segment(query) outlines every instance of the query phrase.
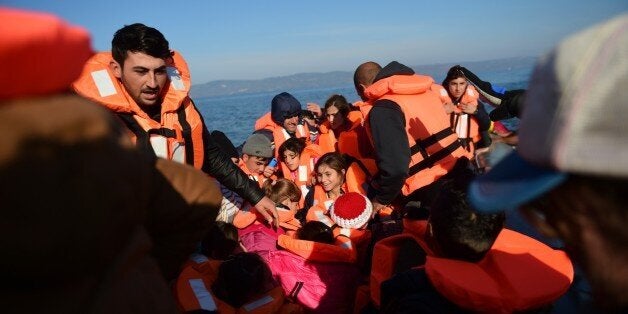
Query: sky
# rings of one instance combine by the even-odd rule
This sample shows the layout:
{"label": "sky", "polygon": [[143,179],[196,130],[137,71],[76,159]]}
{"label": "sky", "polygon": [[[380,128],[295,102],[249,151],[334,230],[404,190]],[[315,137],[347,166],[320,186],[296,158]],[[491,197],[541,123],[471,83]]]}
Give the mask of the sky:
{"label": "sky", "polygon": [[419,65],[439,63],[457,63],[523,56],[538,56],[547,51],[567,35],[617,15],[628,12],[628,0],[587,0],[465,1],[424,1],[420,0],[358,1],[327,0],[309,1],[182,0],[178,1],[145,0],[65,1],[35,0],[3,0],[1,5],[53,13],[74,24],[85,27],[92,35],[93,46],[96,51],[109,50],[113,33],[125,25],[139,22],[159,29],[169,41],[171,49],[179,51],[185,58],[191,70],[193,84],[226,79],[258,79],[307,72],[352,71],[362,62],[375,61],[383,65],[395,60],[408,65]]}

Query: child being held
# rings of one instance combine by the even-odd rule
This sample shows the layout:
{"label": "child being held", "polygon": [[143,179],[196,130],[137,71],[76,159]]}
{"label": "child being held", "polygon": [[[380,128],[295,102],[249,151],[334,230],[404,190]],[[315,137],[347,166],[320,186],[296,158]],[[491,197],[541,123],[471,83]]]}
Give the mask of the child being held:
{"label": "child being held", "polygon": [[288,297],[302,305],[310,312],[319,313],[344,313],[351,312],[359,278],[359,273],[355,264],[356,252],[351,246],[349,238],[343,237],[335,237],[330,227],[321,222],[315,221],[306,222],[294,235],[279,235],[277,243],[281,250],[269,252],[265,256],[276,280],[280,283]]}
{"label": "child being held", "polygon": [[298,204],[301,197],[301,192],[295,184],[289,180],[281,178],[273,182],[269,180],[264,184],[263,189],[268,197],[274,201],[278,212],[280,228],[276,230],[264,223],[263,218],[254,212],[247,212],[241,211],[237,213],[234,220],[234,224],[238,229],[239,234],[242,244],[247,251],[252,252],[259,252],[263,251],[276,250],[276,242],[279,235],[286,233],[292,233],[300,227],[300,222],[293,217],[298,209]]}

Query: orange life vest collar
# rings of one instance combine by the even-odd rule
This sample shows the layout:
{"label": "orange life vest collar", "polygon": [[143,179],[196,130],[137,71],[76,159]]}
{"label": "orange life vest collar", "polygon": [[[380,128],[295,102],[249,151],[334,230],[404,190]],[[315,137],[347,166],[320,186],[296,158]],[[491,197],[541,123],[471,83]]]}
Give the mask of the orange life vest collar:
{"label": "orange life vest collar", "polygon": [[[145,112],[139,107],[128,93],[120,81],[112,73],[109,66],[113,59],[111,52],[99,52],[87,61],[80,79],[73,83],[74,89],[82,95],[87,98],[103,104],[111,110],[115,112],[124,113],[132,113],[143,117],[148,118]],[[176,111],[187,98],[190,88],[190,73],[186,62],[178,52],[175,52],[172,57],[167,63],[167,73],[169,77],[169,82],[164,88],[161,109],[162,113]]]}
{"label": "orange life vest collar", "polygon": [[288,235],[279,235],[277,245],[283,248],[310,261],[325,262],[339,262],[354,263],[357,258],[357,253],[349,238],[345,237],[336,237],[336,244],[328,244],[298,239]]}
{"label": "orange life vest collar", "polygon": [[166,68],[169,80],[162,93],[161,118],[159,122],[152,119],[139,107],[127,92],[123,84],[113,74],[110,68],[110,64],[113,60],[110,52],[102,52],[95,55],[85,64],[82,74],[72,85],[75,91],[80,95],[98,103],[117,114],[120,119],[128,128],[134,141],[140,149],[147,150],[160,157],[192,165],[198,169],[202,169],[205,158],[204,145],[202,137],[204,127],[199,113],[188,96],[190,85],[190,77],[188,67],[181,55],[176,51],[168,61]]}

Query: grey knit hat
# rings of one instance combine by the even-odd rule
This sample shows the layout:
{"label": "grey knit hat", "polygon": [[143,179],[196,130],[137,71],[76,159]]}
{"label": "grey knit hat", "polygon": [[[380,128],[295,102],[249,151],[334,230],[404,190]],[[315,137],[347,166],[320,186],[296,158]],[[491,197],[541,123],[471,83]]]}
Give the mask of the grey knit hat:
{"label": "grey knit hat", "polygon": [[260,157],[269,158],[273,157],[273,152],[272,145],[269,139],[265,136],[261,134],[252,134],[246,141],[243,147],[242,152],[243,153],[251,156],[255,156]]}

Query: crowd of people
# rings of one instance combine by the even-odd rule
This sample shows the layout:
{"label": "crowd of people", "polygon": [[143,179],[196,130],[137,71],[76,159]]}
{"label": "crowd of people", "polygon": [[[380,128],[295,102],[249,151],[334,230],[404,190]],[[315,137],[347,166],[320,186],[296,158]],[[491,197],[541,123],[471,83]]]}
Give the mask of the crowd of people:
{"label": "crowd of people", "polygon": [[[312,102],[304,106],[287,91],[273,97],[269,112],[260,115],[246,141],[237,147],[221,130],[211,130],[189,96],[191,74],[181,53],[173,50],[160,30],[139,23],[123,26],[113,36],[111,51],[93,53],[88,32],[49,14],[0,8],[0,17],[12,27],[0,26],[0,63],[14,72],[1,78],[0,113],[7,131],[0,147],[0,194],[3,201],[3,286],[0,304],[10,312],[110,313],[115,312],[168,313],[390,313],[525,312],[538,313],[622,311],[628,308],[628,235],[623,227],[628,219],[621,197],[628,192],[628,115],[622,83],[628,82],[628,15],[624,15],[569,37],[539,61],[527,90],[508,91],[483,80],[462,65],[451,66],[442,84],[394,60],[383,66],[371,61],[358,65],[353,78],[359,101],[350,104],[345,95],[331,95],[322,107]],[[544,236],[526,234],[525,230],[504,228],[514,208],[518,208]],[[498,120],[520,116],[520,130],[507,130]],[[562,243],[550,246],[544,237],[558,237]],[[597,302],[590,304],[589,291]]]}

